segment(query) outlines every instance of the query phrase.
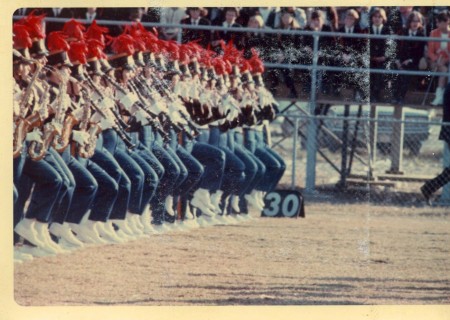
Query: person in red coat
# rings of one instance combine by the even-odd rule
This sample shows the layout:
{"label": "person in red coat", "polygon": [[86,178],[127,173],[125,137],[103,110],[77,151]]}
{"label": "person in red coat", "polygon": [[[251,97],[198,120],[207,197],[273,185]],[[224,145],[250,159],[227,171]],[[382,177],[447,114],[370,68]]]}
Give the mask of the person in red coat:
{"label": "person in red coat", "polygon": [[[449,63],[450,43],[444,41],[440,42],[432,41],[428,41],[428,57],[430,61],[431,65],[431,69],[441,72],[447,72]],[[449,18],[447,13],[441,12],[437,17],[437,28],[431,31],[430,37],[437,38],[448,39],[450,34],[449,29],[449,23],[448,25]],[[433,105],[441,105],[443,102],[444,90],[446,83],[446,76],[439,76],[435,99],[430,103]]]}

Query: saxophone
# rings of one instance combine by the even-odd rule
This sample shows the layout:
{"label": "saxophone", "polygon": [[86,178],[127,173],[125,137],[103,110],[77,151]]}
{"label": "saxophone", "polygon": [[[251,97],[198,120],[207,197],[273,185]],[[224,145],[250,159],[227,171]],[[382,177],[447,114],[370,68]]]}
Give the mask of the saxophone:
{"label": "saxophone", "polygon": [[80,130],[89,133],[89,138],[88,143],[79,146],[78,151],[78,155],[83,158],[91,158],[94,154],[97,141],[98,135],[101,131],[101,127],[96,124],[92,125],[88,128],[92,112],[91,109],[91,102],[88,91],[85,89],[82,90],[84,102],[83,110],[83,114],[80,126]]}
{"label": "saxophone", "polygon": [[31,159],[35,161],[39,161],[43,159],[51,145],[54,138],[58,131],[51,122],[44,125],[44,128],[42,140],[44,142],[40,143],[33,141],[31,142],[28,149],[28,153]]}
{"label": "saxophone", "polygon": [[[64,94],[66,89],[64,80],[62,81],[59,87],[58,99],[57,104],[57,108],[55,114],[55,119],[50,123],[45,124],[43,132],[42,142],[32,141],[28,148],[28,154],[32,160],[37,161],[41,160],[46,156],[47,150],[51,147],[54,142],[56,136],[61,136],[61,126],[60,124],[64,118],[65,114],[63,103]],[[43,97],[44,101],[42,102],[41,107],[42,108],[46,107],[48,99],[48,91],[50,88],[50,86],[46,86],[46,93]],[[39,113],[36,114],[39,116]]]}
{"label": "saxophone", "polygon": [[66,108],[64,98],[67,91],[67,87],[68,77],[66,77],[60,73],[61,82],[59,86],[59,91],[56,103],[55,117],[53,121],[62,129],[54,138],[52,145],[57,152],[62,153],[69,146],[71,133],[73,128],[78,122],[74,116],[70,114],[66,116]]}
{"label": "saxophone", "polygon": [[35,119],[35,115],[31,115],[29,119],[25,119],[26,114],[28,110],[27,106],[32,92],[33,86],[39,75],[43,67],[40,63],[36,63],[36,68],[35,72],[31,78],[22,98],[19,105],[20,111],[20,115],[15,121],[15,126],[13,136],[13,158],[17,158],[21,153],[23,147],[23,143],[29,130],[32,123],[34,124]]}

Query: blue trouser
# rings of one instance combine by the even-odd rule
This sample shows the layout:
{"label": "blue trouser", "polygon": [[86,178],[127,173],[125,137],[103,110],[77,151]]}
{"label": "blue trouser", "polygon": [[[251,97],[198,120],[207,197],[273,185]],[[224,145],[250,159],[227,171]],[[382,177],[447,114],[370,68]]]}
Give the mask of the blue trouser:
{"label": "blue trouser", "polygon": [[225,153],[218,148],[208,144],[209,136],[209,129],[200,129],[201,134],[195,139],[198,141],[187,142],[186,147],[188,151],[191,149],[191,155],[200,162],[204,169],[202,177],[195,188],[200,188],[208,190],[213,193],[220,189],[224,173],[225,163]]}
{"label": "blue trouser", "polygon": [[[179,193],[179,189],[180,187],[187,178],[188,176],[188,170],[183,162],[178,155],[178,153],[171,147],[166,147],[167,152],[175,162],[178,166],[180,170],[180,173],[175,183],[173,191],[170,195],[176,195]],[[189,156],[188,154],[186,158]]]}
{"label": "blue trouser", "polygon": [[269,148],[266,147],[263,140],[263,133],[250,129],[244,129],[244,146],[248,149],[264,164],[266,168],[266,172],[264,176],[255,188],[262,191],[268,192],[274,189],[278,183],[284,173],[286,166],[282,158],[277,155],[277,157],[274,156],[275,153]]}
{"label": "blue trouser", "polygon": [[278,154],[273,150],[267,146],[266,141],[266,137],[265,137],[263,132],[261,131],[257,131],[256,134],[256,139],[257,143],[260,148],[264,148],[266,152],[267,152],[274,158],[278,161],[279,165],[279,170],[277,175],[273,181],[272,185],[269,190],[273,190],[277,185],[283,176],[286,169],[286,165],[284,159]]}
{"label": "blue trouser", "polygon": [[109,217],[111,219],[122,220],[125,218],[128,206],[131,188],[131,182],[128,177],[122,169],[117,161],[111,153],[107,149],[103,148],[96,151],[91,159],[95,163],[100,167],[107,172],[110,177],[115,181],[118,186],[118,191],[117,196],[111,209]]}
{"label": "blue trouser", "polygon": [[139,165],[142,170],[144,174],[144,182],[141,201],[137,213],[141,215],[144,211],[146,207],[155,194],[157,187],[159,183],[159,178],[157,174],[146,160],[141,156],[139,152],[134,151],[129,154],[135,162]]}
{"label": "blue trouser", "polygon": [[215,126],[211,126],[210,129],[209,143],[214,146],[219,148],[223,152],[225,153],[225,164],[224,175],[221,188],[223,192],[223,199],[232,194],[237,194],[239,185],[240,185],[244,182],[245,176],[244,172],[245,170],[245,166],[243,162],[237,157],[229,147],[233,145],[228,138],[228,134],[220,132],[219,128]]}
{"label": "blue trouser", "polygon": [[150,202],[151,207],[152,211],[153,222],[158,224],[162,221],[164,216],[165,210],[165,200],[169,195],[173,194],[176,184],[180,176],[181,172],[180,166],[177,163],[167,150],[162,146],[162,141],[159,139],[155,140],[151,145],[153,154],[164,167],[164,174],[160,181],[159,185],[154,196]]}
{"label": "blue trouser", "polygon": [[38,161],[34,161],[27,157],[24,164],[22,173],[23,173],[17,185],[19,196],[13,210],[18,210],[14,217],[23,217],[25,203],[29,196],[34,183],[34,187],[29,204],[25,217],[31,219],[35,219],[40,222],[48,222],[50,218],[53,207],[58,199],[57,196],[63,183],[63,179],[60,175],[45,159]]}
{"label": "blue trouser", "polygon": [[204,169],[201,163],[192,156],[186,149],[181,146],[179,146],[176,152],[179,158],[183,163],[187,169],[188,174],[187,177],[181,185],[179,185],[174,194],[175,196],[179,196],[179,202],[175,201],[174,204],[175,205],[179,203],[180,211],[179,210],[180,219],[184,219],[185,215],[185,211],[187,206],[187,202],[189,198],[188,194],[198,183],[202,177],[204,173]]}
{"label": "blue trouser", "polygon": [[[119,187],[118,184],[114,178],[110,176],[106,170],[90,159],[85,159],[79,158],[80,163],[84,165],[93,178],[97,182],[98,188],[91,206],[91,211],[88,219],[92,221],[98,221],[105,222],[109,219],[119,191]],[[100,151],[96,151],[96,153]]]}
{"label": "blue trouser", "polygon": [[51,221],[64,221],[67,215],[69,208],[70,207],[75,189],[75,179],[67,164],[73,161],[77,161],[70,156],[70,148],[67,148],[64,152],[60,154],[54,148],[50,148],[45,158],[50,165],[59,173],[63,180],[63,183],[54,206],[52,210]]}
{"label": "blue trouser", "polygon": [[[256,174],[254,178],[249,184],[243,192],[244,194],[248,194],[254,189],[258,190],[259,184],[263,177],[265,176],[266,172],[266,168],[263,162],[260,161],[251,151],[244,147],[244,137],[242,133],[240,132],[236,132],[235,135],[236,147],[240,149],[243,151],[252,159],[253,163],[257,165],[257,170]],[[256,139],[255,142],[256,144]]]}
{"label": "blue trouser", "polygon": [[[13,220],[13,228],[19,223],[23,216],[23,210],[17,210],[16,208],[19,197],[19,193],[17,187],[19,183],[26,157],[26,153],[23,148],[21,154],[17,158],[13,159],[13,187],[14,185],[13,192],[14,201]],[[14,243],[16,243],[20,238],[14,234]]]}
{"label": "blue trouser", "polygon": [[65,219],[60,218],[58,219],[54,218],[52,222],[62,223],[66,221],[70,223],[80,223],[83,217],[91,206],[95,198],[98,188],[98,184],[96,180],[87,169],[85,164],[75,159],[68,163],[68,166],[74,176],[76,185],[72,200],[71,206],[69,208],[68,213]]}

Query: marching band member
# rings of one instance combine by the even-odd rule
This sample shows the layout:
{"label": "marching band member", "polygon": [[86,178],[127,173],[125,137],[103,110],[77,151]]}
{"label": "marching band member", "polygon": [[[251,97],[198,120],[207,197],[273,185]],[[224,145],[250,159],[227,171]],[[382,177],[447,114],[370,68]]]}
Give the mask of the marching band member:
{"label": "marching band member", "polygon": [[[38,256],[57,254],[89,244],[118,243],[182,227],[184,222],[192,220],[194,226],[237,221],[246,216],[249,204],[262,211],[264,193],[272,190],[281,178],[286,167],[283,160],[270,147],[270,134],[267,130],[267,122],[275,118],[276,103],[262,83],[263,64],[256,53],[248,60],[230,44],[222,47],[224,54],[220,55],[193,42],[180,45],[173,41],[160,40],[155,33],[148,31],[139,23],[127,26],[122,34],[114,38],[107,36],[108,30],[93,21],[88,29],[73,19],[65,23],[62,31],[52,31],[47,38],[48,52],[44,44],[43,17],[32,13],[14,25],[14,159],[14,214],[15,244],[22,237],[25,244],[16,256],[20,260],[29,258],[23,252]],[[108,57],[104,52],[110,48],[114,54]],[[29,198],[30,204],[25,212],[25,203]]]}

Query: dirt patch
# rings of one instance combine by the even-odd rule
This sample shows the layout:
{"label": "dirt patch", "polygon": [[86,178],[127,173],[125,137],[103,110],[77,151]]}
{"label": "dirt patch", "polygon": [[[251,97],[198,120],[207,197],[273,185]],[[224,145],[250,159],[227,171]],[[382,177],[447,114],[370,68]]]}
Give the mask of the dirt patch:
{"label": "dirt patch", "polygon": [[380,206],[353,204],[307,203],[307,219],[256,218],[236,225],[213,226],[182,232],[169,233],[118,245],[93,246],[70,254],[36,259],[15,266],[15,301],[22,305],[294,305],[389,304],[450,304],[450,233],[447,208]]}

